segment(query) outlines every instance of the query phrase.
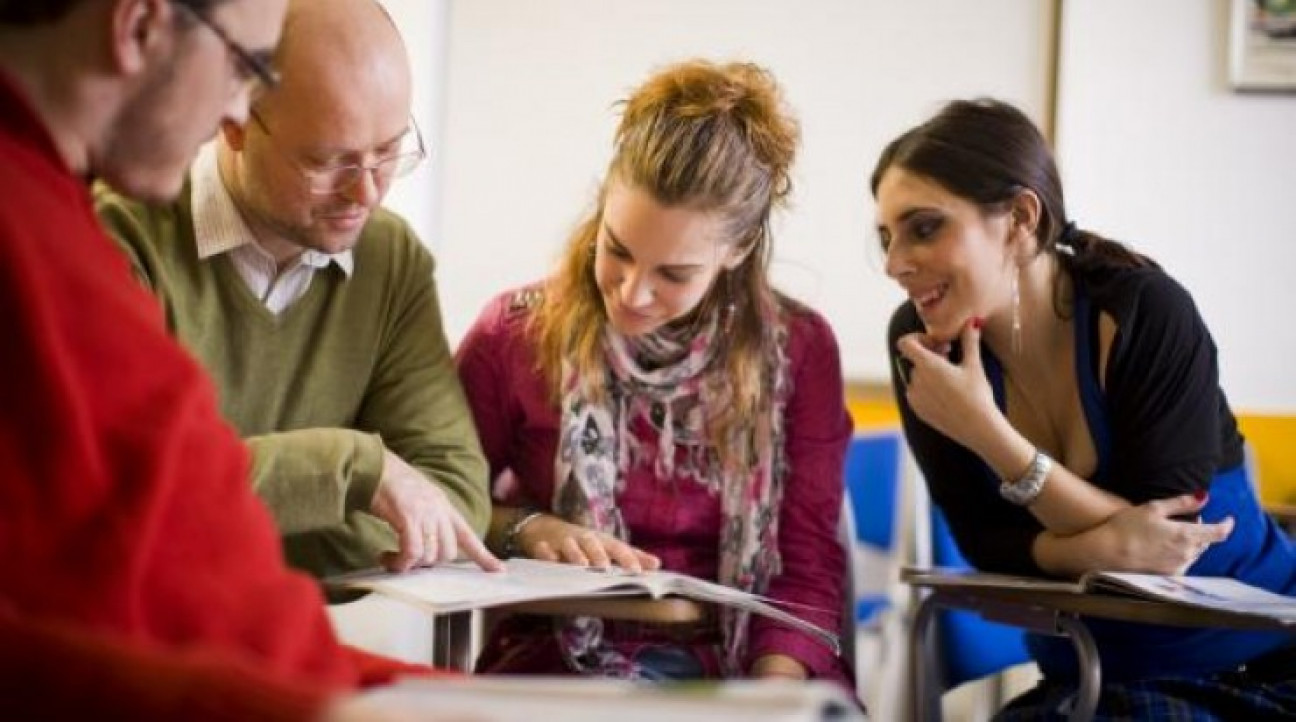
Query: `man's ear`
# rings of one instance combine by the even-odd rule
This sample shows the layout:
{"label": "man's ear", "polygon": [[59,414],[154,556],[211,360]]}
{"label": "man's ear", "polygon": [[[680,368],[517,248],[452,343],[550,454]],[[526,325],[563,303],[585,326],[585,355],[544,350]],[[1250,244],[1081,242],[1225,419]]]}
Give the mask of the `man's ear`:
{"label": "man's ear", "polygon": [[110,50],[113,64],[118,71],[132,76],[141,72],[147,67],[150,57],[157,53],[166,40],[169,33],[173,32],[174,10],[168,0],[114,0],[109,18],[112,46]]}

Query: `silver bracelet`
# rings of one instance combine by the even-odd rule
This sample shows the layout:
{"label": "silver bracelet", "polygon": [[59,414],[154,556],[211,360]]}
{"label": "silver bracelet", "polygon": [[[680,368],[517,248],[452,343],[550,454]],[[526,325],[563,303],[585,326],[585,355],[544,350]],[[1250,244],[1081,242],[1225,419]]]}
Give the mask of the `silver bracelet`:
{"label": "silver bracelet", "polygon": [[545,513],[543,510],[528,507],[519,512],[505,533],[502,545],[502,558],[510,558],[518,555],[521,550],[518,545],[518,538],[523,529],[531,522]]}
{"label": "silver bracelet", "polygon": [[1034,502],[1041,492],[1043,488],[1048,475],[1054,463],[1053,459],[1037,448],[1030,464],[1023,476],[1014,482],[1003,481],[998,490],[1004,499],[1018,506],[1027,506]]}

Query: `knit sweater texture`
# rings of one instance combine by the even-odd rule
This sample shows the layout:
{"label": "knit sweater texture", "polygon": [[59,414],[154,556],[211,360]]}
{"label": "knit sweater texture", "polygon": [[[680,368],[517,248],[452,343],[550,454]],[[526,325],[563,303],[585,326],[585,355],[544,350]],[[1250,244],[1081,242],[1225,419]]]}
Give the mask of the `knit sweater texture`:
{"label": "knit sweater texture", "polygon": [[397,548],[395,533],[388,525],[367,513],[381,477],[385,447],[443,488],[476,531],[483,533],[490,514],[485,465],[442,327],[432,259],[403,220],[387,210],[376,209],[354,249],[354,273],[350,278],[334,265],[318,271],[305,295],[276,317],[255,297],[226,254],[198,259],[188,188],[174,204],[149,207],[98,188],[95,196],[99,215],[128,255],[137,275],[162,303],[169,328],[201,362],[216,383],[223,413],[253,449],[253,484],[280,526],[290,562],[320,576],[374,565],[379,552]]}

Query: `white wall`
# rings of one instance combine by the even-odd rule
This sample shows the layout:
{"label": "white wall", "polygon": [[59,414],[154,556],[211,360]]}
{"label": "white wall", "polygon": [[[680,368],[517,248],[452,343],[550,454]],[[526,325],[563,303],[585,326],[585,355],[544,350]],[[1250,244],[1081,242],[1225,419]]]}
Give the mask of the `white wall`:
{"label": "white wall", "polygon": [[414,92],[412,113],[422,132],[430,153],[428,160],[409,176],[395,183],[384,203],[405,217],[424,241],[431,246],[438,236],[437,229],[440,216],[441,186],[443,157],[441,153],[444,117],[448,6],[447,0],[379,0],[388,11],[403,34],[414,72]]}
{"label": "white wall", "polygon": [[[869,0],[384,0],[405,33],[416,67],[416,114],[433,146],[433,163],[395,188],[389,203],[407,216],[437,255],[448,333],[456,343],[487,298],[500,289],[537,278],[548,269],[569,227],[586,207],[609,151],[616,100],[663,62],[694,55],[750,58],[773,69],[802,119],[805,139],[796,177],[795,207],[778,228],[775,271],[781,286],[826,312],[840,336],[848,377],[877,380],[886,376],[883,324],[900,295],[878,269],[866,176],[883,143],[951,97],[991,93],[1018,102],[1039,120],[1046,101],[1048,3],[1029,0],[887,2]],[[1296,376],[1285,367],[1296,354],[1296,330],[1286,319],[1296,308],[1296,286],[1286,276],[1296,265],[1296,216],[1287,209],[1296,184],[1296,96],[1235,94],[1226,83],[1228,0],[1087,0],[1064,4],[1058,112],[1058,150],[1072,214],[1083,225],[1132,243],[1155,256],[1193,292],[1220,345],[1224,386],[1240,410],[1290,412],[1296,408]]]}
{"label": "white wall", "polygon": [[[794,208],[779,227],[775,245],[775,276],[783,288],[825,312],[839,334],[848,377],[885,378],[884,324],[901,296],[868,253],[876,243],[866,177],[882,144],[953,96],[995,93],[1020,103],[1039,118],[1046,96],[1046,4],[1033,0],[926,0],[900,3],[886,0],[450,0],[444,132],[438,144],[444,181],[440,215],[431,231],[448,331],[455,343],[489,297],[507,287],[539,278],[548,271],[567,232],[589,203],[607,158],[616,116],[613,104],[658,66],[685,57],[748,58],[772,69],[803,122],[804,144],[795,177]],[[421,28],[405,27],[411,44],[418,45]]]}
{"label": "white wall", "polygon": [[1064,4],[1057,142],[1070,211],[1080,225],[1129,242],[1155,257],[1192,292],[1220,347],[1223,386],[1236,409],[1292,413],[1296,408],[1296,328],[1292,314],[1296,313],[1296,212],[1296,95],[1260,95],[1235,93],[1226,85],[1228,0],[1087,0]]}

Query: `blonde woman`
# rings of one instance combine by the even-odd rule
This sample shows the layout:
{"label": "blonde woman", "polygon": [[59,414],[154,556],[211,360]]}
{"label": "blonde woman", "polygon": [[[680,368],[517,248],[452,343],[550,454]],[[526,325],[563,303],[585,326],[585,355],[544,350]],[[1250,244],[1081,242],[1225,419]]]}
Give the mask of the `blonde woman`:
{"label": "blonde woman", "polygon": [[[786,202],[799,131],[772,77],[757,65],[692,61],[668,67],[647,80],[626,100],[611,159],[594,210],[573,232],[557,270],[543,282],[502,294],[487,306],[459,349],[459,368],[493,477],[510,481],[497,487],[489,541],[501,555],[640,569],[668,568],[768,596],[828,630],[840,628],[844,560],[834,534],[842,494],[841,467],[851,425],[844,407],[839,355],[834,336],[821,316],[774,291],[768,276],[771,213]],[[741,677],[825,678],[850,684],[850,670],[831,650],[800,632],[725,609],[706,621],[680,629],[594,619],[516,619],[493,635],[478,667],[483,671],[554,673],[566,671],[637,678]]]}

